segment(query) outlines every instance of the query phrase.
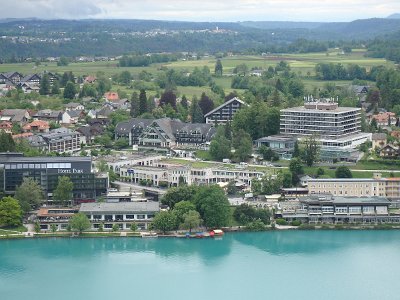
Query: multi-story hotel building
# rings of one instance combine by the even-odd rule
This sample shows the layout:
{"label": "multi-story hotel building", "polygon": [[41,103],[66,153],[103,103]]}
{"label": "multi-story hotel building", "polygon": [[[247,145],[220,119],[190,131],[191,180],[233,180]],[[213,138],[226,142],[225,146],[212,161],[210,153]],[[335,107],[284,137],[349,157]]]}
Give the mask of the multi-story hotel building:
{"label": "multi-story hotel building", "polygon": [[92,169],[92,161],[90,157],[25,157],[21,154],[15,153],[0,153],[0,193],[9,194],[14,194],[18,186],[22,183],[24,178],[32,178],[39,183],[43,190],[46,199],[52,199],[52,195],[58,184],[58,178],[61,176],[66,176],[70,178],[73,184],[73,199],[77,202],[93,201],[97,198],[106,193],[108,185],[108,176],[94,173]]}
{"label": "multi-story hotel building", "polygon": [[353,148],[371,139],[371,133],[361,133],[361,108],[339,107],[333,99],[327,99],[313,100],[310,102],[305,102],[304,106],[284,109],[281,110],[280,123],[280,133],[284,135],[294,136],[302,138],[314,135],[320,141],[322,150],[326,148],[341,150]]}

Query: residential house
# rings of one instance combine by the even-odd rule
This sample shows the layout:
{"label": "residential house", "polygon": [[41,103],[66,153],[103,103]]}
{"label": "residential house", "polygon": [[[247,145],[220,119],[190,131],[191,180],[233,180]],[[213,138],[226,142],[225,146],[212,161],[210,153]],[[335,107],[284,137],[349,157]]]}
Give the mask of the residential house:
{"label": "residential house", "polygon": [[46,72],[46,73],[48,76],[51,87],[54,83],[55,82],[59,80],[59,77],[55,74],[51,72]]}
{"label": "residential house", "polygon": [[204,116],[207,124],[224,124],[233,120],[233,117],[236,112],[246,106],[248,106],[246,103],[239,99],[240,98],[235,97],[214,109],[209,112]]}
{"label": "residential house", "polygon": [[100,119],[101,118],[108,118],[114,111],[111,107],[107,106],[104,106],[104,107],[97,111],[96,112],[96,118]]}
{"label": "residential house", "polygon": [[12,132],[12,127],[13,127],[11,122],[7,121],[3,121],[1,122],[0,123],[0,131],[11,134]]}
{"label": "residential house", "polygon": [[86,144],[91,144],[93,143],[96,136],[99,136],[103,134],[104,132],[104,128],[103,126],[95,125],[89,125],[85,126],[82,126],[75,130],[81,134],[81,143]]}
{"label": "residential house", "polygon": [[399,157],[399,147],[395,146],[391,144],[388,144],[381,148],[379,152],[379,156],[383,158],[395,159]]}
{"label": "residential house", "polygon": [[63,111],[54,111],[49,109],[45,109],[45,110],[38,111],[37,113],[32,116],[34,120],[40,120],[49,122],[53,122],[57,124],[61,123],[62,119]]}
{"label": "residential house", "polygon": [[369,91],[370,87],[368,86],[356,85],[352,85],[351,88],[354,93],[359,96],[362,95],[366,95]]}
{"label": "residential house", "polygon": [[40,120],[36,120],[23,126],[23,128],[22,128],[24,132],[41,133],[45,133],[49,131],[50,127],[48,122]]}
{"label": "residential house", "polygon": [[126,110],[130,109],[130,101],[127,99],[122,99],[111,103],[112,108],[115,110]]}
{"label": "residential house", "polygon": [[392,131],[390,134],[391,136],[397,139],[400,139],[400,131]]}
{"label": "residential house", "polygon": [[64,124],[75,124],[79,122],[79,120],[85,117],[84,111],[80,110],[67,110],[69,111],[65,111],[62,115],[62,119],[61,123]]}
{"label": "residential house", "polygon": [[0,84],[4,84],[8,82],[8,79],[4,74],[0,73]]}
{"label": "residential house", "polygon": [[85,77],[84,82],[85,83],[91,84],[95,82],[97,79],[95,76],[88,75],[90,76]]}
{"label": "residential house", "polygon": [[119,96],[117,92],[108,92],[104,94],[104,98],[109,102],[119,101],[117,100],[119,100]]}
{"label": "residential house", "polygon": [[397,125],[396,124],[397,121],[396,114],[392,112],[380,112],[380,113],[373,115],[370,118],[370,122],[374,119],[375,119],[378,127],[391,126]]}
{"label": "residential house", "polygon": [[0,112],[0,121],[9,121],[13,123],[16,123],[22,126],[31,118],[28,111],[24,109],[6,109]]}
{"label": "residential house", "polygon": [[22,80],[23,76],[21,73],[17,72],[6,72],[8,73],[3,73],[2,75],[7,78],[8,81],[15,85],[17,85]]}
{"label": "residential house", "polygon": [[85,108],[82,104],[78,103],[73,102],[69,103],[65,105],[65,109],[66,111],[77,110],[83,111]]}
{"label": "residential house", "polygon": [[21,79],[20,84],[25,83],[29,85],[33,85],[40,86],[41,76],[37,74],[29,74],[31,75],[27,75]]}
{"label": "residential house", "polygon": [[387,137],[385,133],[375,133],[373,134],[372,135],[372,149],[379,149],[383,148],[386,144],[387,140]]}
{"label": "residential house", "polygon": [[17,86],[26,94],[33,93],[31,92],[35,92],[39,93],[40,89],[40,87],[39,85],[31,84],[24,82],[20,82]]}

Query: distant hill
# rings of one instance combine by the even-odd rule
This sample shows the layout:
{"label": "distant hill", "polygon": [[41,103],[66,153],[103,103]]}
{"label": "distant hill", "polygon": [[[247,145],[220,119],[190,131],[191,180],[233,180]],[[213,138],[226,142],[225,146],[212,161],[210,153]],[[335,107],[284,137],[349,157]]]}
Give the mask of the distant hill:
{"label": "distant hill", "polygon": [[317,28],[323,24],[325,23],[320,22],[299,22],[279,21],[242,21],[244,22],[239,22],[240,25],[247,27],[262,29],[313,29]]}
{"label": "distant hill", "polygon": [[400,13],[397,13],[393,14],[387,17],[387,19],[400,19]]}

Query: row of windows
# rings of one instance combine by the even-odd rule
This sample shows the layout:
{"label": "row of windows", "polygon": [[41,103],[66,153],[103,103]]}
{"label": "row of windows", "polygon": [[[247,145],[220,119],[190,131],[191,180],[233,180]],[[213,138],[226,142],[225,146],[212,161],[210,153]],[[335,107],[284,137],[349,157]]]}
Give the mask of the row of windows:
{"label": "row of windows", "polygon": [[32,164],[34,163],[26,164],[20,164],[16,163],[14,164],[7,164],[5,165],[5,169],[52,169],[70,169],[71,167],[71,163],[52,163]]}

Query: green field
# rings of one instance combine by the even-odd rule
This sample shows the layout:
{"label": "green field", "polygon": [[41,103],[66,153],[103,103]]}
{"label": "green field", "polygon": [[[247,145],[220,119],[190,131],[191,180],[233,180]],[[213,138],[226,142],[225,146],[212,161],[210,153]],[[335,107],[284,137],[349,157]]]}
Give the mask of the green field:
{"label": "green field", "polygon": [[[282,60],[288,62],[292,70],[303,79],[308,91],[312,91],[313,88],[320,88],[328,82],[314,79],[316,63],[342,63],[343,65],[356,64],[367,68],[367,70],[373,66],[383,65],[386,66],[394,66],[394,64],[384,59],[380,59],[364,57],[365,50],[361,49],[355,49],[350,55],[341,55],[335,50],[331,50],[326,53],[292,54],[285,54],[266,56],[253,56],[249,55],[231,56],[222,58],[223,70],[224,76],[220,78],[214,78],[215,82],[225,89],[225,93],[231,92],[231,75],[235,67],[240,64],[246,64],[249,69],[255,68],[266,69],[270,66],[274,66]],[[196,67],[208,66],[213,74],[216,59],[212,57],[196,60],[182,60],[174,62],[162,64],[153,64],[147,67],[128,67],[120,68],[117,61],[85,63],[71,63],[67,66],[57,66],[56,63],[48,63],[44,62],[36,67],[34,63],[0,64],[0,72],[17,71],[25,75],[45,71],[61,73],[71,71],[78,76],[94,75],[98,72],[104,72],[109,79],[113,75],[124,71],[128,71],[134,76],[145,70],[155,76],[160,72],[162,67],[172,68],[178,70],[190,72]],[[200,96],[202,92],[210,92],[210,87],[179,87],[177,88],[180,95],[195,96]],[[114,86],[113,90],[123,90],[130,94],[134,90],[121,86]],[[346,85],[350,83],[349,81],[333,81],[334,85]]]}

